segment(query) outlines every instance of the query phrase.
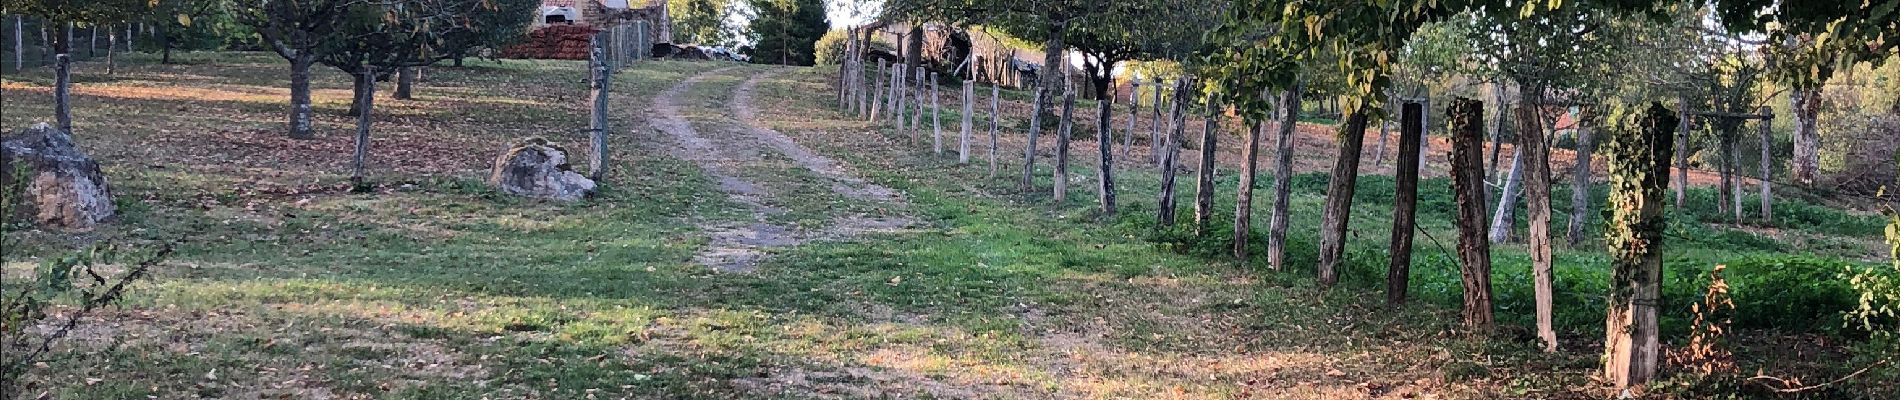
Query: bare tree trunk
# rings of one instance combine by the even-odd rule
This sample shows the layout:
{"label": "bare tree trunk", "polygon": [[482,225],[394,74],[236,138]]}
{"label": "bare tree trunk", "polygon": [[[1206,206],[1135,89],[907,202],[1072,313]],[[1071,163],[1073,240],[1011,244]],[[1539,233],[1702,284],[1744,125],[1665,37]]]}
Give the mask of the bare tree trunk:
{"label": "bare tree trunk", "polygon": [[1396,307],[1406,302],[1409,285],[1409,274],[1416,217],[1419,170],[1417,159],[1421,157],[1419,142],[1423,133],[1423,110],[1421,104],[1409,101],[1401,107],[1400,132],[1395,170],[1396,189],[1394,207],[1394,213],[1387,281],[1387,303]]}
{"label": "bare tree trunk", "polygon": [[310,83],[311,76],[310,68],[315,62],[315,57],[305,52],[298,52],[290,60],[291,71],[290,82],[290,92],[289,137],[293,139],[311,139],[315,138],[313,130],[313,112]]}
{"label": "bare tree trunk", "polygon": [[1459,234],[1458,248],[1463,291],[1462,321],[1466,328],[1480,332],[1488,332],[1493,324],[1493,307],[1491,297],[1491,276],[1490,243],[1485,236],[1484,220],[1486,213],[1483,129],[1484,112],[1482,102],[1465,98],[1456,98],[1448,111],[1453,145],[1451,175],[1457,207],[1457,222]]}
{"label": "bare tree trunk", "polygon": [[1394,114],[1391,109],[1390,105],[1396,104],[1396,96],[1388,96],[1386,112],[1386,116],[1380,120],[1381,124],[1379,134],[1379,139],[1374,152],[1375,155],[1374,160],[1374,166],[1382,165],[1386,157],[1385,152],[1388,145],[1388,139],[1390,132],[1391,119]]}
{"label": "bare tree trunk", "polygon": [[1812,89],[1801,89],[1793,91],[1790,96],[1791,107],[1794,117],[1792,174],[1795,182],[1801,185],[1813,185],[1818,171],[1818,152],[1820,140],[1816,126],[1821,96],[1821,88],[1817,87]]}
{"label": "bare tree trunk", "polygon": [[361,192],[368,189],[364,176],[365,162],[368,150],[374,98],[375,76],[373,67],[363,66],[362,76],[358,78],[357,86],[361,88],[357,100],[359,109],[353,156],[351,181],[353,190]]}
{"label": "bare tree trunk", "polygon": [[1257,172],[1258,149],[1261,132],[1266,126],[1255,120],[1248,129],[1242,152],[1243,162],[1236,195],[1236,211],[1234,223],[1232,248],[1235,258],[1245,263],[1248,257],[1248,241],[1251,234],[1251,212],[1253,200],[1252,194],[1255,187],[1255,179]]}
{"label": "bare tree trunk", "polygon": [[397,86],[392,95],[392,99],[405,100],[413,100],[413,88],[416,81],[418,72],[416,67],[410,67],[406,68],[397,68]]}
{"label": "bare tree trunk", "polygon": [[1176,81],[1174,99],[1171,109],[1171,121],[1168,136],[1161,152],[1162,161],[1160,166],[1162,181],[1158,204],[1158,225],[1164,229],[1175,224],[1176,201],[1175,197],[1176,175],[1176,167],[1178,163],[1179,145],[1185,123],[1186,115],[1183,105],[1185,101],[1185,81]]}
{"label": "bare tree trunk", "polygon": [[88,28],[89,39],[88,54],[89,59],[97,56],[98,40],[98,30],[96,24]]}
{"label": "bare tree trunk", "polygon": [[1672,144],[1670,128],[1680,121],[1659,104],[1653,104],[1640,122],[1640,134],[1611,135],[1607,149],[1612,167],[1610,206],[1611,215],[1606,244],[1613,259],[1612,284],[1606,316],[1605,365],[1605,380],[1620,388],[1646,384],[1654,375],[1659,363],[1660,343],[1658,325],[1659,309],[1662,303],[1663,210],[1661,206]]}
{"label": "bare tree trunk", "polygon": [[[1522,187],[1524,160],[1524,149],[1522,144],[1514,147],[1513,161],[1504,182],[1501,194],[1498,198],[1496,211],[1492,215],[1492,220],[1489,238],[1490,242],[1499,243],[1509,242],[1515,226],[1515,216],[1519,194]],[[1522,133],[1520,137],[1525,135],[1530,133]]]}
{"label": "bare tree trunk", "polygon": [[1111,136],[1112,128],[1112,103],[1114,96],[1104,93],[1098,104],[1097,128],[1099,170],[1098,175],[1098,201],[1103,215],[1114,215],[1116,211],[1116,197],[1113,172],[1113,140]]}
{"label": "bare tree trunk", "polygon": [[1279,270],[1284,267],[1285,244],[1290,215],[1290,199],[1294,138],[1301,101],[1303,85],[1297,83],[1293,88],[1283,91],[1280,95],[1277,111],[1278,123],[1275,127],[1275,149],[1274,196],[1270,219],[1269,234],[1267,239],[1269,264],[1272,269]]}
{"label": "bare tree trunk", "polygon": [[974,97],[975,79],[963,81],[962,90],[962,100],[963,106],[961,116],[960,132],[958,142],[958,164],[965,164],[969,162],[971,148],[970,144],[973,125]]}
{"label": "bare tree trunk", "polygon": [[932,148],[935,155],[940,157],[943,153],[943,137],[941,124],[940,87],[937,72],[931,72],[928,79],[930,87],[930,114],[932,122]]}
{"label": "bare tree trunk", "polygon": [[1339,135],[1339,153],[1332,171],[1327,196],[1320,236],[1320,250],[1317,274],[1321,288],[1331,288],[1338,280],[1337,269],[1343,259],[1353,197],[1355,191],[1367,118],[1364,110],[1355,110],[1347,119]]}
{"label": "bare tree trunk", "polygon": [[1036,98],[1032,108],[1032,121],[1051,110],[1056,94],[1061,89],[1058,85],[1056,74],[1067,70],[1066,66],[1062,65],[1065,46],[1064,44],[1065,24],[1058,23],[1052,25],[1044,44],[1044,61],[1042,70],[1036,85],[1041,93],[1046,94]]}
{"label": "bare tree trunk", "polygon": [[[1759,182],[1761,214],[1762,221],[1767,224],[1772,224],[1773,218],[1771,185],[1772,173],[1772,149],[1773,141],[1771,129],[1772,118],[1766,118],[1758,121],[1760,144],[1760,171]],[[1757,113],[1765,116],[1772,115],[1772,109],[1768,107],[1761,107]]]}
{"label": "bare tree trunk", "polygon": [[1525,182],[1524,186],[1529,220],[1528,250],[1532,263],[1535,315],[1538,334],[1545,352],[1556,352],[1557,343],[1552,323],[1554,291],[1552,264],[1552,236],[1550,230],[1551,208],[1551,180],[1549,162],[1549,147],[1545,144],[1546,130],[1542,125],[1543,117],[1537,109],[1542,107],[1540,99],[1527,99],[1518,111],[1520,131],[1519,143],[1524,156]]}
{"label": "bare tree trunk", "polygon": [[1197,171],[1196,201],[1194,211],[1195,232],[1197,236],[1205,236],[1205,232],[1211,221],[1211,217],[1215,187],[1214,181],[1216,170],[1215,162],[1217,143],[1217,133],[1219,122],[1219,107],[1214,104],[1209,104],[1207,108],[1207,115],[1201,135],[1199,167]]}
{"label": "bare tree trunk", "polygon": [[1690,130],[1691,116],[1691,107],[1687,97],[1679,97],[1679,114],[1674,148],[1675,164],[1675,175],[1674,186],[1675,196],[1674,203],[1678,210],[1684,207],[1686,200],[1686,188],[1688,184],[1688,174],[1689,170],[1688,159],[1690,144],[1688,138]]}
{"label": "bare tree trunk", "polygon": [[1066,201],[1066,189],[1069,178],[1068,170],[1070,142],[1072,137],[1073,119],[1073,111],[1076,93],[1074,85],[1068,85],[1065,89],[1061,119],[1058,123],[1058,136],[1056,142],[1056,157],[1055,166],[1052,178],[1053,198],[1056,203],[1060,204]]}
{"label": "bare tree trunk", "polygon": [[[1032,111],[1030,118],[1030,125],[1025,148],[1025,156],[1024,167],[1020,184],[1021,189],[1027,193],[1033,186],[1033,179],[1035,163],[1037,152],[1037,142],[1042,126],[1041,112]],[[1038,86],[1036,89],[1035,102],[1039,104],[1043,102],[1043,98],[1047,96],[1046,88]]]}
{"label": "bare tree trunk", "polygon": [[1571,211],[1567,228],[1567,241],[1570,246],[1576,247],[1583,241],[1586,224],[1590,220],[1592,176],[1593,172],[1592,163],[1595,145],[1595,129],[1597,128],[1598,118],[1595,107],[1583,107],[1576,129],[1577,133],[1576,146],[1576,162],[1572,172],[1571,197]]}

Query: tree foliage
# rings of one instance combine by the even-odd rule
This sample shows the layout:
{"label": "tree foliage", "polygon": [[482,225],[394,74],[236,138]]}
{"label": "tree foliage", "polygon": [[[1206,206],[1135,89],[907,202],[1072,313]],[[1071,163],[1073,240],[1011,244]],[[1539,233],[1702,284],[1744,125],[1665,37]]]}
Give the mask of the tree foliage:
{"label": "tree foliage", "polygon": [[816,0],[748,0],[753,16],[748,29],[753,43],[749,53],[753,61],[760,63],[775,63],[787,65],[813,65],[816,56],[814,45],[828,30],[829,24],[822,1]]}

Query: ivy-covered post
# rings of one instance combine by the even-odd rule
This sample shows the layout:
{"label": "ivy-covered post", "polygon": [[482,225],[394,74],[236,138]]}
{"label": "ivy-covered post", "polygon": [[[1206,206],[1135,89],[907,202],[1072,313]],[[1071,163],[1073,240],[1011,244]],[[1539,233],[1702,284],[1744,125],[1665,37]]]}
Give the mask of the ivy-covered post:
{"label": "ivy-covered post", "polygon": [[1610,218],[1606,231],[1606,247],[1612,258],[1612,282],[1607,315],[1604,366],[1606,380],[1619,387],[1645,384],[1654,376],[1658,365],[1660,349],[1658,319],[1661,296],[1661,275],[1664,220],[1662,213],[1675,131],[1680,119],[1658,102],[1648,108],[1638,122],[1638,131],[1612,135],[1605,148],[1609,158],[1610,186],[1609,204]]}

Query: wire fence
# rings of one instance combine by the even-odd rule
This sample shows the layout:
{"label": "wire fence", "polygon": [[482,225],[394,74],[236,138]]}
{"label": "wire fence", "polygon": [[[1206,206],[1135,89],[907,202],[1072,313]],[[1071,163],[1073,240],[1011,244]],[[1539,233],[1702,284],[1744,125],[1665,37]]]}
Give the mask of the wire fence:
{"label": "wire fence", "polygon": [[616,70],[630,66],[634,63],[647,58],[651,55],[653,43],[650,33],[649,22],[636,20],[626,23],[614,24],[602,30],[598,33],[597,39],[602,47],[603,56],[609,68]]}

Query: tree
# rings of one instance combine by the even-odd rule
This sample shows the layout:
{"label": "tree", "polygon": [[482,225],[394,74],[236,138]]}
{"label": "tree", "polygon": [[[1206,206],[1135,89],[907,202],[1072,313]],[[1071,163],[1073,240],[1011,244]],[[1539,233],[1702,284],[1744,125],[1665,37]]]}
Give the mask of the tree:
{"label": "tree", "polygon": [[727,22],[734,13],[732,0],[668,0],[668,9],[672,18],[672,26],[676,41],[703,45],[724,46],[733,44],[737,38],[737,30]]}
{"label": "tree", "polygon": [[1663,223],[1663,194],[1666,186],[1674,133],[1678,120],[1673,111],[1666,109],[1660,104],[1651,104],[1636,123],[1637,132],[1612,135],[1604,148],[1609,157],[1611,178],[1610,221],[1605,233],[1606,247],[1612,258],[1612,282],[1606,322],[1605,373],[1607,380],[1620,387],[1644,384],[1654,376],[1661,350],[1658,323],[1661,298]]}
{"label": "tree", "polygon": [[1900,48],[1900,40],[1895,40],[1893,32],[1900,32],[1900,7],[1891,1],[1794,2],[1767,0],[1721,0],[1714,5],[1724,27],[1732,33],[1754,32],[1767,33],[1764,50],[1772,66],[1769,74],[1794,87],[1790,99],[1795,116],[1793,175],[1798,184],[1812,184],[1818,167],[1819,138],[1815,128],[1822,85],[1843,65],[1853,65],[1856,61],[1882,62]]}
{"label": "tree", "polygon": [[453,29],[442,32],[442,52],[459,67],[472,51],[484,48],[497,49],[517,42],[523,39],[528,28],[534,21],[531,17],[542,3],[535,0],[492,0],[483,7],[459,16],[457,23],[469,27],[465,29]]}
{"label": "tree", "polygon": [[296,139],[314,139],[309,69],[321,57],[320,47],[344,38],[339,35],[345,23],[357,15],[351,14],[356,6],[368,4],[369,0],[266,0],[248,1],[226,0],[226,9],[241,22],[254,28],[271,49],[291,64],[290,90],[289,137]]}
{"label": "tree", "polygon": [[817,60],[814,45],[830,27],[823,4],[820,0],[747,0],[753,13],[749,28],[754,45],[749,49],[753,62],[766,63],[774,62],[784,65],[810,66]]}

